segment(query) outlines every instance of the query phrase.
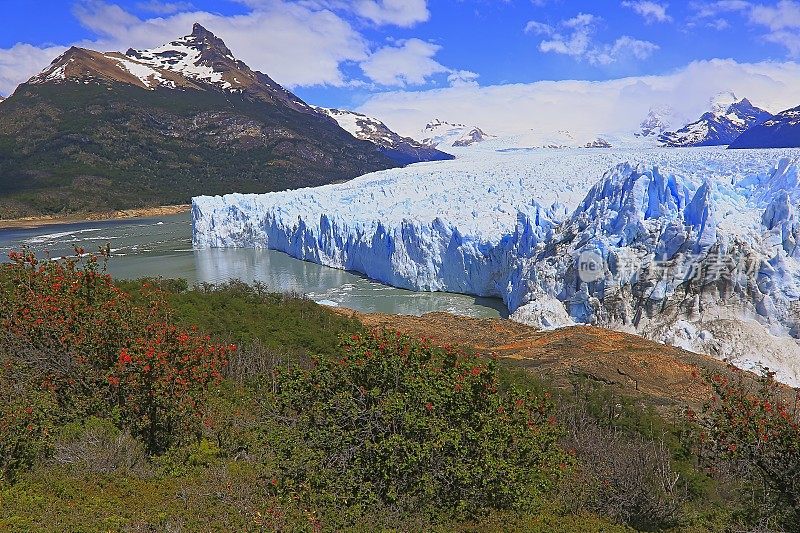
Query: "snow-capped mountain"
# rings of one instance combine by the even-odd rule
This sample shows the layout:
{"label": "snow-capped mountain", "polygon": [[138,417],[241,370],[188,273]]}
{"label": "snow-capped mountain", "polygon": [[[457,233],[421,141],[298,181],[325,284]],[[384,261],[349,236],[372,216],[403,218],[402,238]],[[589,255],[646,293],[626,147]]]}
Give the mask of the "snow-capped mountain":
{"label": "snow-capped mountain", "polygon": [[426,124],[420,135],[423,143],[432,146],[441,148],[454,147],[464,147],[473,145],[495,137],[486,133],[477,126],[468,126],[464,124],[456,123],[452,123],[438,119],[436,119]]}
{"label": "snow-capped mountain", "polygon": [[649,111],[648,114],[640,124],[639,130],[633,133],[635,136],[644,138],[657,137],[677,124],[678,120],[676,111],[671,106],[665,105],[652,107]]}
{"label": "snow-capped mountain", "polygon": [[493,137],[493,136],[488,135],[478,127],[475,127],[465,132],[451,144],[454,147],[466,147],[486,140]]}
{"label": "snow-capped mountain", "polygon": [[800,222],[800,150],[769,151],[695,150],[572,150],[567,158],[562,151],[539,149],[518,150],[494,149],[488,144],[473,147],[456,160],[365,175],[347,183],[270,195],[235,195],[193,198],[194,242],[195,247],[270,247],[308,261],[361,272],[384,283],[415,290],[446,291],[503,298],[515,320],[543,327],[585,323],[638,333],[651,339],[725,358],[747,369],[759,363],[778,372],[779,379],[800,386]]}
{"label": "snow-capped mountain", "polygon": [[391,130],[380,120],[361,114],[345,110],[316,107],[317,111],[321,112],[335,120],[340,127],[358,139],[370,142],[377,146],[379,151],[391,159],[402,165],[427,161],[435,161],[453,159],[452,155],[440,151],[429,145],[407,137],[403,137]]}
{"label": "snow-capped mountain", "polygon": [[192,34],[150,50],[138,50],[130,49],[124,54],[117,52],[98,52],[73,46],[41,73],[29,80],[29,84],[71,81],[99,81],[123,83],[150,90],[161,88],[206,90],[213,89],[242,94],[271,103],[280,103],[300,112],[314,113],[308,105],[263,73],[251,69],[244,63],[236,59],[223,41],[201,25],[194,23]]}
{"label": "snow-capped mountain", "polygon": [[703,114],[699,120],[693,122],[674,132],[666,132],[659,136],[659,141],[665,147],[685,147],[730,145],[743,133],[750,128],[759,124],[772,117],[770,113],[752,105],[748,99],[736,100],[732,93],[725,93],[712,99],[711,111]]}
{"label": "snow-capped mountain", "polygon": [[729,148],[735,149],[752,148],[771,148],[800,147],[800,106],[781,112],[759,124],[751,127],[730,144]]}
{"label": "snow-capped mountain", "polygon": [[594,139],[596,140],[588,142],[584,145],[584,148],[611,148],[612,144],[605,139],[601,138]]}
{"label": "snow-capped mountain", "polygon": [[[70,48],[41,73],[19,86],[3,104],[0,114],[0,144],[16,147],[0,155],[4,172],[0,170],[0,217],[35,215],[49,210],[100,211],[123,207],[188,202],[193,194],[240,191],[263,192],[342,181],[369,172],[399,166],[396,162],[380,153],[372,143],[358,140],[267,76],[238,61],[222,40],[196,23],[190,35],[151,50],[128,50],[127,54]],[[59,146],[58,150],[39,150],[40,146]]]}

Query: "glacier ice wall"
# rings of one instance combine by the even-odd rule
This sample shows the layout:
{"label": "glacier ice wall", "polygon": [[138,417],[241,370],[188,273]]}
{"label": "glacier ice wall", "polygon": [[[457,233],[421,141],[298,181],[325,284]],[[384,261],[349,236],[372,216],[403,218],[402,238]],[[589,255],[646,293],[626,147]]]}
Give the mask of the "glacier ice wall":
{"label": "glacier ice wall", "polygon": [[[800,151],[648,150],[631,151],[491,150],[466,152],[456,161],[423,164],[363,176],[347,183],[280,193],[193,198],[194,247],[267,247],[285,252],[297,258],[357,272],[391,285],[415,290],[456,292],[502,298],[516,319],[548,328],[578,321],[634,331],[655,339],[734,359],[751,350],[748,339],[761,333],[782,339],[768,362],[791,367],[784,359],[794,354],[798,363],[787,380],[800,379],[800,310],[800,219]],[[582,262],[587,257],[597,258],[600,268],[587,277]],[[749,337],[731,333],[730,323],[753,329]]]}

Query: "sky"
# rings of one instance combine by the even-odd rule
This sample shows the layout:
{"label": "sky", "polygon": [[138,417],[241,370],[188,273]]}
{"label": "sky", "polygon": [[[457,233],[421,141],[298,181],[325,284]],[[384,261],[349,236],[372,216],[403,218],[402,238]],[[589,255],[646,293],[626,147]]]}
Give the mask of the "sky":
{"label": "sky", "polygon": [[267,74],[312,104],[358,110],[376,116],[403,134],[414,134],[432,118],[475,124],[493,133],[564,129],[589,132],[612,132],[633,127],[653,108],[673,107],[673,115],[690,120],[706,110],[711,96],[728,90],[774,112],[800,104],[800,0],[716,0],[712,1],[608,0],[124,0],[0,0],[3,28],[0,34],[0,95],[6,96],[72,44],[103,51],[153,47],[190,33],[193,22],[199,22],[222,38],[237,57]]}

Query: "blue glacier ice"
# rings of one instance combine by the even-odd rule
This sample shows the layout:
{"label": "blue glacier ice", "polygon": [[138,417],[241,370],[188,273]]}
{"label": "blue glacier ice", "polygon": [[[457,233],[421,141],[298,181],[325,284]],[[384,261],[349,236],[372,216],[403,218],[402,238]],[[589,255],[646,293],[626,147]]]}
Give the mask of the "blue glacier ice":
{"label": "blue glacier ice", "polygon": [[[234,194],[192,199],[194,247],[268,247],[307,261],[359,272],[384,283],[413,290],[454,292],[502,298],[515,319],[548,328],[571,323],[589,323],[633,331],[661,341],[744,361],[753,339],[764,333],[772,344],[765,348],[767,366],[782,369],[785,381],[800,380],[800,252],[797,245],[800,234],[800,152],[792,150],[727,151],[710,149],[666,150],[497,150],[490,147],[463,151],[455,161],[427,163],[370,174],[342,184],[259,195]],[[588,280],[581,263],[587,257],[598,257],[602,269]]]}

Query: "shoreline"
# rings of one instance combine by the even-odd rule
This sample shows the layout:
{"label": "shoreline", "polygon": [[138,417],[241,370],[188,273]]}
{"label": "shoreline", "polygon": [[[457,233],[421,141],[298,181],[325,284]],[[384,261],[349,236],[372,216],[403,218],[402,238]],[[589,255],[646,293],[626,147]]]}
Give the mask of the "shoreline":
{"label": "shoreline", "polygon": [[172,215],[187,212],[191,209],[191,204],[183,204],[179,205],[172,205],[141,208],[134,208],[122,210],[68,215],[44,215],[18,218],[14,219],[0,219],[0,230],[9,229],[33,229],[45,226],[96,221],[122,220]]}

